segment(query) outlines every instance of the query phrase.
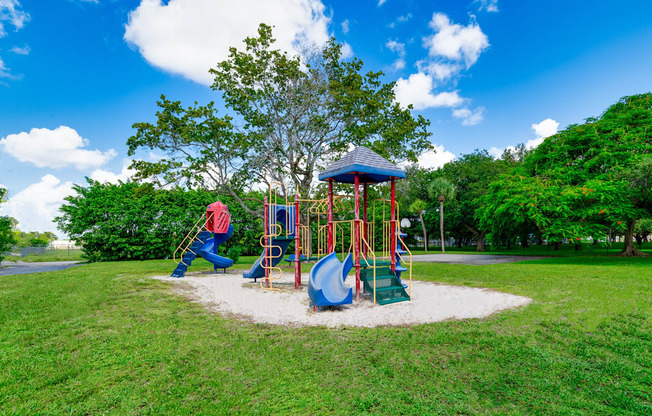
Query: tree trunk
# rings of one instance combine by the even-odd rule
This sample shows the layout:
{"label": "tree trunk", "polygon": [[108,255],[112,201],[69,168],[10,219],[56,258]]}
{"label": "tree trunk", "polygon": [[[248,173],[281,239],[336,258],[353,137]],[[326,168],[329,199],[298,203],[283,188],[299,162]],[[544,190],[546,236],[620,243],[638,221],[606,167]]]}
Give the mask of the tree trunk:
{"label": "tree trunk", "polygon": [[485,233],[484,232],[476,234],[476,251],[479,252],[483,252],[485,251],[484,240]]}
{"label": "tree trunk", "polygon": [[483,241],[486,234],[486,232],[484,231],[478,231],[471,227],[467,224],[463,222],[464,226],[475,236],[476,240],[476,252],[484,252],[485,250],[484,241]]}
{"label": "tree trunk", "polygon": [[445,253],[444,234],[444,214],[443,210],[444,202],[443,198],[440,198],[440,225],[441,239],[441,243],[442,253]]}
{"label": "tree trunk", "polygon": [[553,242],[554,249],[555,251],[560,250],[560,245],[562,244],[558,241],[554,241],[556,242]]}
{"label": "tree trunk", "polygon": [[427,254],[428,249],[427,238],[427,234],[424,220],[422,215],[423,211],[420,211],[419,214],[419,218],[422,226],[424,242],[424,250]]}
{"label": "tree trunk", "polygon": [[627,226],[627,230],[625,234],[624,245],[623,249],[617,256],[627,257],[640,256],[646,256],[646,254],[642,252],[636,247],[634,243],[633,234],[636,222],[636,219],[629,219]]}

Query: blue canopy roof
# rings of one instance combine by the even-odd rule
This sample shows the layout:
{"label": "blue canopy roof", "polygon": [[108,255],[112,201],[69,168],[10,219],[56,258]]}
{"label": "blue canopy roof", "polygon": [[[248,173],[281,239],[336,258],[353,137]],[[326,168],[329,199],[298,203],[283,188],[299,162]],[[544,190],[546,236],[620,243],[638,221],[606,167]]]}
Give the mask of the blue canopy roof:
{"label": "blue canopy roof", "polygon": [[332,178],[335,182],[348,183],[354,183],[355,173],[358,173],[360,177],[360,183],[379,183],[388,181],[392,178],[406,178],[406,172],[366,147],[361,146],[356,148],[318,175],[319,180],[325,181]]}

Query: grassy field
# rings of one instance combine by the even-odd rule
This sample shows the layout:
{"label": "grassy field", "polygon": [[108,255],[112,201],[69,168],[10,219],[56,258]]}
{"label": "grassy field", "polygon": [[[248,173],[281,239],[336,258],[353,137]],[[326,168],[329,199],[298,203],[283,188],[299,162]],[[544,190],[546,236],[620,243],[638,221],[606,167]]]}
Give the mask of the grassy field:
{"label": "grassy field", "polygon": [[[611,246],[607,246],[600,244],[593,244],[583,245],[581,249],[576,252],[574,244],[565,244],[561,245],[559,250],[554,250],[554,246],[542,245],[533,245],[525,249],[519,246],[509,249],[505,247],[495,247],[485,246],[486,252],[476,252],[476,246],[450,247],[445,247],[446,253],[463,254],[493,254],[506,255],[529,256],[573,257],[580,256],[610,256],[617,253],[623,249],[623,243],[615,242]],[[423,247],[416,246],[409,249],[415,254],[436,254],[441,253],[441,246],[429,246],[428,252],[424,252]],[[646,253],[652,255],[652,242],[644,242],[640,248]]]}
{"label": "grassy field", "polygon": [[[226,414],[438,414],[633,415],[652,414],[652,258],[565,257],[512,264],[473,266],[419,263],[414,274],[424,280],[491,288],[534,298],[529,306],[480,319],[417,326],[368,329],[289,328],[247,323],[207,312],[202,306],[172,292],[170,285],[147,277],[171,272],[172,261],[160,261],[88,264],[60,272],[0,278],[0,414]],[[255,258],[242,258],[248,264]],[[197,262],[199,269],[208,264]]]}
{"label": "grassy field", "polygon": [[23,257],[10,255],[5,257],[4,261],[42,262],[63,261],[86,261],[82,257],[82,249],[47,249],[43,254],[35,253],[31,253]]}

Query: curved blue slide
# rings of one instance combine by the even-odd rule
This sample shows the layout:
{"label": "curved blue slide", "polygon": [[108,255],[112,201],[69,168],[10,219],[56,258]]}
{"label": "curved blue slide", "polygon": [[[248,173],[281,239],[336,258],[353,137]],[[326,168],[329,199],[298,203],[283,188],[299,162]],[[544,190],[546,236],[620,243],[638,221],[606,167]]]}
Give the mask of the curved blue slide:
{"label": "curved blue slide", "polygon": [[[273,238],[271,244],[272,246],[271,251],[271,266],[276,266],[282,259],[288,247],[294,240],[294,238]],[[242,277],[255,279],[265,277],[265,269],[262,265],[262,262],[265,256],[265,249],[263,252],[253,265],[249,271],[244,273]]]}
{"label": "curved blue slide", "polygon": [[225,242],[232,236],[234,229],[232,225],[230,225],[226,233],[216,234],[214,238],[209,238],[202,247],[199,252],[200,256],[213,264],[215,269],[221,268],[224,269],[233,266],[233,260],[219,255],[215,254],[215,247]]}
{"label": "curved blue slide", "polygon": [[343,262],[340,262],[335,252],[332,252],[318,261],[312,268],[310,272],[308,293],[314,306],[324,306],[350,304],[352,303],[352,288],[345,286],[344,282],[353,265],[352,257],[350,253]]}

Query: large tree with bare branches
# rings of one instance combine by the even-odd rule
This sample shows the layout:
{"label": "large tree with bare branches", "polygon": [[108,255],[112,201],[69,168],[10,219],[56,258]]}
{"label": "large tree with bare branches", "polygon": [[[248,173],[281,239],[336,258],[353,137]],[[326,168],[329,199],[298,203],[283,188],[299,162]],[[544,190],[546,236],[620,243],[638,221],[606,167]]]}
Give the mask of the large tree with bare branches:
{"label": "large tree with bare branches", "polygon": [[260,184],[283,183],[282,191],[291,195],[295,186],[303,197],[310,195],[318,170],[353,146],[365,145],[392,161],[415,161],[421,152],[432,148],[429,141],[428,121],[421,116],[412,115],[411,108],[404,109],[395,101],[394,83],[382,83],[383,72],[363,72],[363,63],[358,59],[342,60],[341,46],[333,39],[323,48],[305,47],[300,55],[294,56],[273,48],[274,40],[271,27],[261,24],[256,38],[246,38],[244,52],[231,47],[229,58],[210,71],[215,75],[214,90],[221,92],[224,104],[231,114],[219,117],[213,103],[204,106],[196,104],[185,109],[180,103],[161,97],[156,123],[135,123],[137,133],[128,140],[129,154],[134,155],[138,149],[152,149],[164,151],[167,157],[155,162],[138,160],[133,163],[138,178],[179,183],[227,192],[237,199],[241,190]]}

